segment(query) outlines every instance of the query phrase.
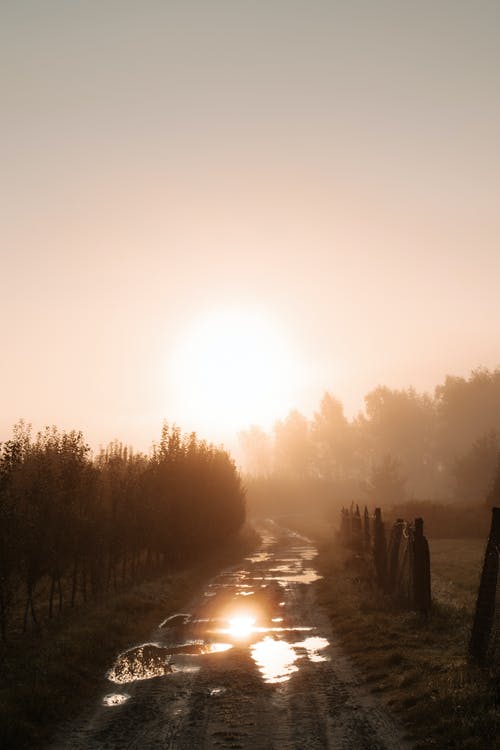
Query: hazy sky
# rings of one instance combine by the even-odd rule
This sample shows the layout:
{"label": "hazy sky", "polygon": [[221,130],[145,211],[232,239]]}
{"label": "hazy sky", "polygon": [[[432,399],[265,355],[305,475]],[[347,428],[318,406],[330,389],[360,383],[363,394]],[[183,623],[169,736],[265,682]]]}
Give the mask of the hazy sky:
{"label": "hazy sky", "polygon": [[[482,1],[286,0],[220,1],[0,0],[1,170],[1,284],[0,441],[20,416],[34,423],[82,428],[94,446],[117,436],[144,449],[158,433],[163,417],[218,440],[249,421],[273,421],[293,405],[310,414],[326,388],[339,397],[350,415],[362,407],[363,394],[379,383],[430,389],[448,373],[467,374],[473,366],[500,366],[500,3]],[[240,348],[250,352],[252,363],[224,413],[229,358],[213,395],[209,385],[218,377],[209,356],[233,341],[240,320],[257,320],[244,325]],[[248,411],[235,409],[238,397]]]}

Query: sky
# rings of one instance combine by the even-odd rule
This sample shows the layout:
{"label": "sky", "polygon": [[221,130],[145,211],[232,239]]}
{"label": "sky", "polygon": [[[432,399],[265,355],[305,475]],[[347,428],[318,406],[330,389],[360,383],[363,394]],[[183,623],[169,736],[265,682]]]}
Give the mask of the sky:
{"label": "sky", "polygon": [[16,420],[81,429],[94,447],[116,437],[143,450],[158,436],[163,418],[230,446],[235,432],[257,421],[267,427],[293,407],[311,415],[326,388],[343,402],[349,417],[363,407],[363,396],[377,384],[430,390],[449,373],[467,376],[472,368],[500,366],[500,3],[483,1],[282,0],[140,0],[0,0],[1,313],[0,440],[7,438]]}

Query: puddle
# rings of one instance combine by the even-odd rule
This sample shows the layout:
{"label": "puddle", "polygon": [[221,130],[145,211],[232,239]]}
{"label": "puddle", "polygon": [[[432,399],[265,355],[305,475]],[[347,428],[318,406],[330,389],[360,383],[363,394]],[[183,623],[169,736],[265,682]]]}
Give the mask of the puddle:
{"label": "puddle", "polygon": [[250,652],[266,683],[281,683],[287,681],[300,668],[294,663],[304,656],[296,650],[304,650],[310,662],[322,662],[328,659],[317,652],[329,646],[328,639],[320,637],[311,637],[299,642],[291,644],[283,640],[277,640],[268,635],[264,638],[251,646]]}
{"label": "puddle", "polygon": [[223,687],[215,687],[211,689],[210,688],[209,695],[211,697],[216,697],[221,695],[225,693],[227,688]]}
{"label": "puddle", "polygon": [[279,641],[270,637],[266,637],[251,647],[251,654],[263,677],[265,682],[270,683],[278,683],[283,682],[289,679],[293,673],[298,672],[298,667],[294,664],[298,657],[293,647],[284,641]]}
{"label": "puddle", "polygon": [[161,628],[165,628],[176,627],[182,625],[186,625],[191,619],[191,614],[185,613],[179,613],[170,616],[165,619],[159,626]]}
{"label": "puddle", "polygon": [[274,580],[283,583],[293,582],[309,584],[322,578],[313,568],[308,568],[296,573],[292,572],[277,576],[265,576],[265,580]]}
{"label": "puddle", "polygon": [[313,662],[323,662],[329,660],[318,652],[328,647],[329,643],[327,639],[319,636],[313,636],[305,639],[304,641],[293,644],[295,648],[301,648],[306,651],[308,659]]}
{"label": "puddle", "polygon": [[[239,616],[229,620],[228,627],[224,627],[208,631],[210,633],[229,636],[231,638],[237,640],[249,640],[254,636],[258,636],[271,633],[293,633],[310,632],[313,628],[309,626],[294,626],[292,627],[257,625],[255,618],[248,616]],[[274,618],[271,622],[281,622],[283,618]]]}
{"label": "puddle", "polygon": [[165,649],[154,644],[144,644],[144,645],[131,649],[125,652],[118,657],[114,665],[107,675],[109,680],[118,684],[124,684],[136,681],[149,679],[171,673],[172,669],[170,665],[167,661],[167,654]]}
{"label": "puddle", "polygon": [[176,671],[170,662],[171,657],[178,655],[196,656],[223,652],[233,648],[231,643],[215,643],[193,642],[169,647],[162,647],[155,644],[147,644],[128,650],[118,657],[113,667],[107,674],[108,679],[117,684],[123,684],[160,677]]}
{"label": "puddle", "polygon": [[246,561],[249,561],[256,564],[270,560],[272,556],[269,553],[265,552],[259,552],[252,556],[245,558]]}
{"label": "puddle", "polygon": [[126,694],[115,693],[111,693],[106,695],[102,700],[102,704],[106,706],[111,706],[109,707],[121,705],[130,699],[130,695]]}
{"label": "puddle", "polygon": [[[276,527],[276,534],[263,533],[263,542],[260,550],[247,558],[240,569],[233,568],[215,578],[207,585],[202,605],[194,613],[179,612],[169,616],[159,626],[158,643],[147,643],[130,649],[119,655],[107,675],[109,680],[118,685],[165,676],[175,680],[176,673],[195,672],[211,658],[205,655],[221,653],[233,648],[243,649],[251,655],[266,683],[282,683],[289,679],[305,664],[325,661],[324,650],[329,645],[328,640],[315,635],[306,618],[304,623],[290,628],[290,618],[286,615],[288,603],[294,599],[293,588],[297,584],[306,585],[322,578],[313,568],[317,550],[304,538]],[[119,706],[130,698],[126,693],[117,692],[104,696],[103,705]],[[216,685],[207,691],[209,696],[216,697],[226,692],[226,688]]]}

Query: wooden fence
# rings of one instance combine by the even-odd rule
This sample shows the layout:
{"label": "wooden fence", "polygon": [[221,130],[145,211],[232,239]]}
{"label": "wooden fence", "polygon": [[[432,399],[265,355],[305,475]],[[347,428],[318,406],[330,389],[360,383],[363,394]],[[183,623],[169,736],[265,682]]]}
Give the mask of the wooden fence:
{"label": "wooden fence", "polygon": [[371,517],[366,506],[362,517],[358,506],[352,505],[350,509],[342,508],[340,534],[343,544],[365,560],[382,590],[393,596],[411,608],[427,614],[431,607],[430,555],[428,543],[423,531],[423,520],[417,517],[412,524],[400,518],[393,524],[388,541],[380,507],[375,509],[374,517]]}
{"label": "wooden fence", "polygon": [[[431,607],[431,583],[429,546],[423,531],[423,520],[417,517],[412,524],[398,518],[392,527],[388,539],[380,508],[375,508],[374,517],[370,516],[366,507],[362,517],[358,506],[352,505],[350,509],[343,508],[341,512],[340,540],[356,556],[362,559],[383,591],[393,596],[413,609],[427,614]],[[499,590],[500,544],[500,507],[493,507],[492,512],[491,526],[485,552],[469,646],[469,656],[480,664],[491,666],[498,663],[500,639],[500,605]]]}

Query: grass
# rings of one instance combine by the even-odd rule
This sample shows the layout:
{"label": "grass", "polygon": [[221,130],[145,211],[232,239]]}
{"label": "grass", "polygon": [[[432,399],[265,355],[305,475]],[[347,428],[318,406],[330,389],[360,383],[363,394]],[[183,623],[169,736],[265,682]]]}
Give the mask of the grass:
{"label": "grass", "polygon": [[224,549],[186,570],[139,584],[125,592],[65,613],[40,631],[15,640],[0,648],[0,747],[4,750],[42,747],[49,741],[58,725],[75,717],[83,707],[110,688],[104,676],[116,654],[135,643],[148,637],[152,629],[167,616],[183,609],[199,587],[223,567],[233,563],[255,546],[257,539],[247,530]]}
{"label": "grass", "polygon": [[473,602],[476,591],[484,543],[473,540],[444,540],[431,543],[431,563],[434,579],[446,582],[446,597],[438,598],[429,617],[400,609],[374,586],[363,565],[351,560],[332,543],[322,543],[317,565],[324,578],[318,584],[322,603],[328,611],[335,631],[354,662],[366,677],[372,688],[403,721],[416,750],[492,750],[498,746],[496,738],[499,732],[498,711],[498,672],[482,670],[467,662],[467,647],[472,619]]}
{"label": "grass", "polygon": [[485,547],[485,540],[481,539],[429,539],[432,569],[432,579],[433,595],[438,601],[458,607],[465,607],[468,611],[472,612],[475,606]]}

